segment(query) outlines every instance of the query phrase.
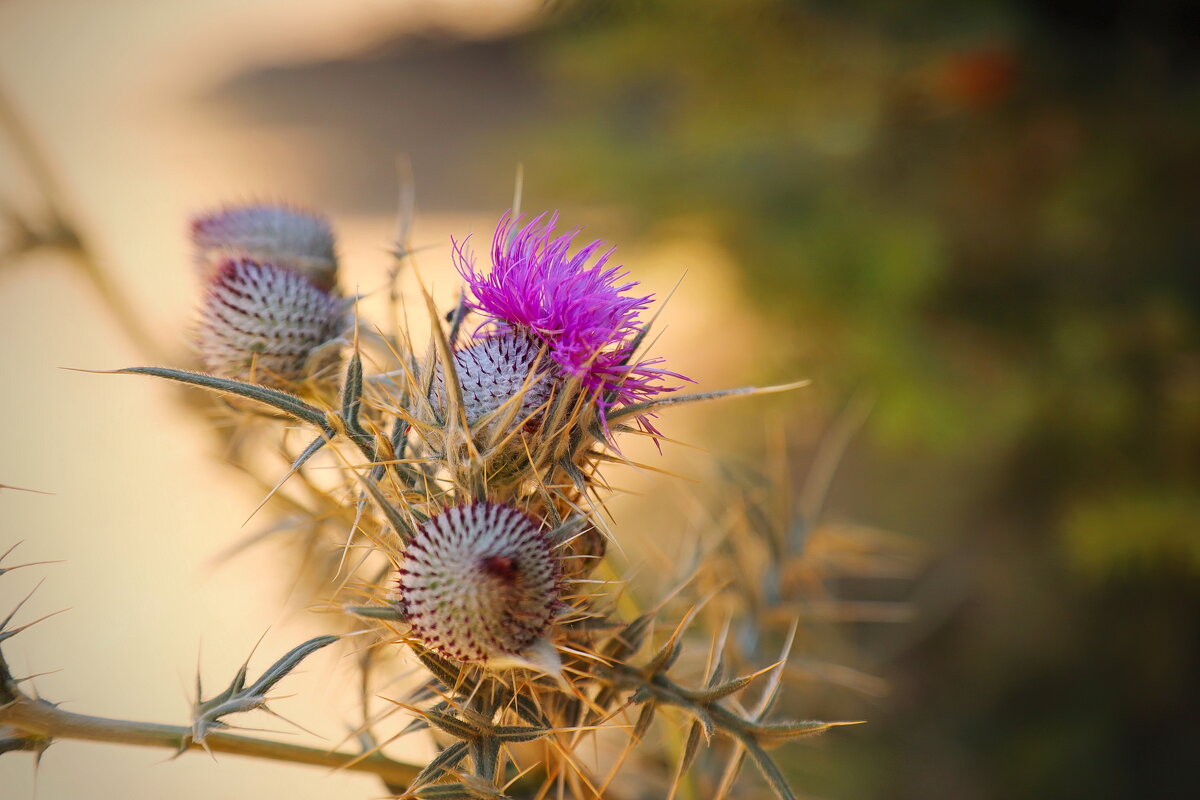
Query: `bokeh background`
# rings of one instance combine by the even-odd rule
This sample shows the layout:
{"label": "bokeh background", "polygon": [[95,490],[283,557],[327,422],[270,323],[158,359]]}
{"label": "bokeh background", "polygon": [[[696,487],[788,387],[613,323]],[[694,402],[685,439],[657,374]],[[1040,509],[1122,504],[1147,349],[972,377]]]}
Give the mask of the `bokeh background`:
{"label": "bokeh background", "polygon": [[[62,372],[180,358],[194,299],[184,233],[188,214],[230,199],[283,198],[328,211],[338,226],[350,280],[369,290],[382,282],[403,174],[416,183],[422,270],[449,297],[448,233],[484,236],[512,199],[515,166],[525,165],[524,209],[560,208],[566,221],[619,244],[624,263],[661,295],[683,274],[658,351],[709,387],[812,377],[814,387],[790,398],[681,414],[668,433],[704,444],[703,453],[668,446],[664,461],[698,482],[689,490],[631,476],[643,497],[621,500],[631,538],[673,524],[722,461],[753,463],[782,441],[800,476],[825,433],[852,408],[871,411],[841,462],[826,515],[906,538],[929,554],[920,573],[867,590],[910,603],[906,621],[842,624],[855,666],[887,681],[864,692],[816,689],[789,702],[799,715],[870,720],[780,756],[799,789],[826,798],[1196,797],[1200,736],[1200,274],[1200,92],[1196,6],[1162,1],[905,3],[690,0],[531,2],[11,0],[0,5],[0,336],[0,483],[55,493],[51,497],[0,489],[0,549],[24,539],[16,560],[65,559],[65,563],[6,575],[0,594],[6,609],[46,574],[29,613],[73,608],[11,642],[15,668],[42,673],[39,690],[81,712],[182,720],[197,659],[216,682],[233,671],[265,629],[263,653],[278,653],[321,627],[293,596],[285,550],[258,547],[219,567],[212,557],[237,540],[258,496],[214,460],[214,442],[172,389],[134,379]],[[224,758],[218,765],[193,755],[167,764],[150,751],[61,743],[48,752],[36,780],[38,797],[377,796],[373,780]],[[335,738],[350,722],[328,689],[346,669],[333,655],[294,678],[297,694],[330,693],[295,714]],[[0,758],[0,796],[33,797],[35,778],[27,757]]]}

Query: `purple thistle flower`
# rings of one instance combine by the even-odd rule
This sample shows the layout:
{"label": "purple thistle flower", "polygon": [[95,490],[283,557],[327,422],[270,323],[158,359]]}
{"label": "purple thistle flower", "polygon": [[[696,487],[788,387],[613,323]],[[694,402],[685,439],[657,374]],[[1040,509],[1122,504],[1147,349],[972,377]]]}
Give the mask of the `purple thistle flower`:
{"label": "purple thistle flower", "polygon": [[550,539],[529,516],[507,505],[478,502],[448,508],[424,522],[406,548],[404,565],[399,571],[399,600],[412,627],[413,634],[428,647],[460,661],[483,661],[521,655],[545,635],[560,604],[560,567]]}
{"label": "purple thistle flower", "polygon": [[304,275],[320,288],[330,292],[336,283],[337,262],[333,232],[327,220],[320,215],[289,206],[268,205],[233,206],[194,218],[191,224],[191,237],[196,250],[197,267],[205,281],[211,279],[213,271],[228,259],[238,257],[288,267]]}
{"label": "purple thistle flower", "polygon": [[303,275],[286,268],[242,258],[227,261],[218,268],[209,285],[201,310],[197,342],[199,353],[207,368],[216,375],[280,386],[306,377],[316,366],[311,360],[323,346],[342,335],[347,326],[346,301],[319,288]]}
{"label": "purple thistle flower", "polygon": [[[569,250],[579,229],[555,237],[556,213],[541,215],[517,230],[517,220],[506,214],[499,223],[492,242],[492,269],[486,276],[477,271],[465,246],[454,242],[456,265],[470,290],[467,307],[489,318],[476,338],[515,334],[532,337],[544,346],[549,357],[565,376],[577,377],[584,390],[595,397],[602,422],[608,408],[645,400],[679,387],[663,385],[667,378],[691,380],[656,366],[662,359],[633,361],[633,340],[641,330],[639,315],[652,302],[652,295],[628,294],[639,284],[627,280],[621,266],[607,266],[614,249],[606,249],[599,239],[570,254]],[[645,429],[654,430],[645,417],[638,418]]]}

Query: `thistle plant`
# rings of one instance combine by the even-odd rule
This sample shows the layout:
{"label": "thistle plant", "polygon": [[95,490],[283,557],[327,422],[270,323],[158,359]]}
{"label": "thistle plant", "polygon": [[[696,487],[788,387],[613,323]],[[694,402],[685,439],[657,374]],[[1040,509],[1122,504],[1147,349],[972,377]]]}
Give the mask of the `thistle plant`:
{"label": "thistle plant", "polygon": [[[641,597],[606,558],[607,544],[622,537],[606,513],[606,466],[631,463],[621,450],[622,438],[662,439],[655,417],[673,405],[797,388],[803,384],[687,394],[680,391],[689,380],[646,353],[654,297],[640,291],[600,240],[576,248],[577,231],[557,232],[558,216],[503,216],[494,230],[488,268],[481,267],[465,240],[452,242],[452,266],[464,282],[461,301],[446,313],[422,290],[430,337],[420,346],[408,329],[383,330],[362,321],[338,289],[332,230],[319,217],[282,206],[246,206],[200,217],[192,228],[202,285],[196,353],[206,372],[163,366],[118,370],[167,379],[233,399],[228,413],[251,416],[272,430],[285,461],[260,478],[271,506],[320,554],[310,585],[330,620],[330,632],[292,649],[252,682],[246,664],[221,692],[206,697],[198,678],[193,719],[178,727],[82,717],[28,695],[0,658],[0,723],[6,749],[41,751],[57,738],[88,738],[186,750],[194,748],[374,772],[396,798],[729,796],[745,760],[753,763],[775,797],[795,797],[769,749],[847,723],[773,720],[799,618],[791,609],[797,588],[778,577],[805,557],[803,541],[763,537],[768,550],[748,550],[732,519],[715,518],[716,534],[658,597]],[[271,711],[271,690],[312,652],[341,643],[361,669],[360,750],[308,748],[230,734],[231,720],[251,711]],[[432,732],[441,752],[428,764],[407,764],[388,755],[394,740],[422,729]],[[284,434],[298,421],[313,434],[305,447],[289,449]],[[415,663],[422,672],[412,689],[399,694],[394,679]],[[394,267],[410,267],[411,252],[402,241]],[[680,733],[650,734],[670,725]]]}

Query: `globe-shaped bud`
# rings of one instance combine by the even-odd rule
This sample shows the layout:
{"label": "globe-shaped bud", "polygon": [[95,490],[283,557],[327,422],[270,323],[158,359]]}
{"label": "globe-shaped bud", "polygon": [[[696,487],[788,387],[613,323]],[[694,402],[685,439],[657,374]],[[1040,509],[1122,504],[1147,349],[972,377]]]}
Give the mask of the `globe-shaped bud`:
{"label": "globe-shaped bud", "polygon": [[560,565],[549,538],[529,516],[506,505],[478,502],[445,509],[422,525],[407,547],[403,566],[399,571],[399,600],[411,624],[414,637],[445,656],[463,661],[489,661],[522,655],[544,637],[559,605]]}
{"label": "globe-shaped bud", "polygon": [[197,348],[206,367],[216,375],[285,388],[291,383],[309,377],[339,356],[336,341],[347,328],[346,301],[323,290],[302,275],[287,268],[246,259],[225,261],[210,281],[200,315]]}
{"label": "globe-shaped bud", "polygon": [[[461,389],[467,421],[472,423],[512,401],[516,405],[511,418],[518,423],[531,417],[551,396],[556,370],[548,357],[540,354],[540,343],[530,337],[519,334],[500,334],[475,341],[454,353],[455,367]],[[443,372],[439,369],[436,376],[436,394],[442,409],[446,408]]]}
{"label": "globe-shaped bud", "polygon": [[192,240],[196,250],[196,263],[202,279],[207,282],[225,261],[231,258],[244,258],[291,268],[308,278],[315,285],[328,291],[334,289],[337,275],[337,262],[333,232],[327,220],[317,214],[281,205],[249,205],[231,207],[194,219],[192,223]]}

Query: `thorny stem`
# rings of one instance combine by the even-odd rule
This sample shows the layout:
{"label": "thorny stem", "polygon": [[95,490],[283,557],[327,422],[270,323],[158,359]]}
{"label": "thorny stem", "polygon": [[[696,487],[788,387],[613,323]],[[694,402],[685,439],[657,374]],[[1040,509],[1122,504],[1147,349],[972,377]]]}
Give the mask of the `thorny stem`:
{"label": "thorny stem", "polygon": [[[42,739],[69,739],[164,748],[182,752],[186,749],[200,749],[202,745],[191,740],[191,729],[184,726],[114,719],[80,714],[63,710],[46,701],[18,695],[8,705],[0,706],[0,721]],[[210,751],[301,764],[370,773],[378,776],[389,784],[408,784],[421,770],[416,766],[389,758],[379,753],[363,757],[359,754],[325,750],[221,732],[212,732],[205,737],[203,746]]]}
{"label": "thorny stem", "polygon": [[[190,749],[204,748],[211,753],[220,752],[257,758],[370,773],[379,776],[388,786],[408,784],[421,770],[414,765],[394,760],[377,751],[367,755],[315,748],[215,731],[206,734],[203,743],[196,741],[192,727],[98,717],[67,711],[50,702],[26,695],[19,687],[21,681],[14,676],[0,652],[0,727],[8,727],[24,735],[28,749],[40,751],[57,739],[69,739],[172,749],[178,754]],[[25,629],[3,630],[7,623],[0,624],[0,642]]]}

